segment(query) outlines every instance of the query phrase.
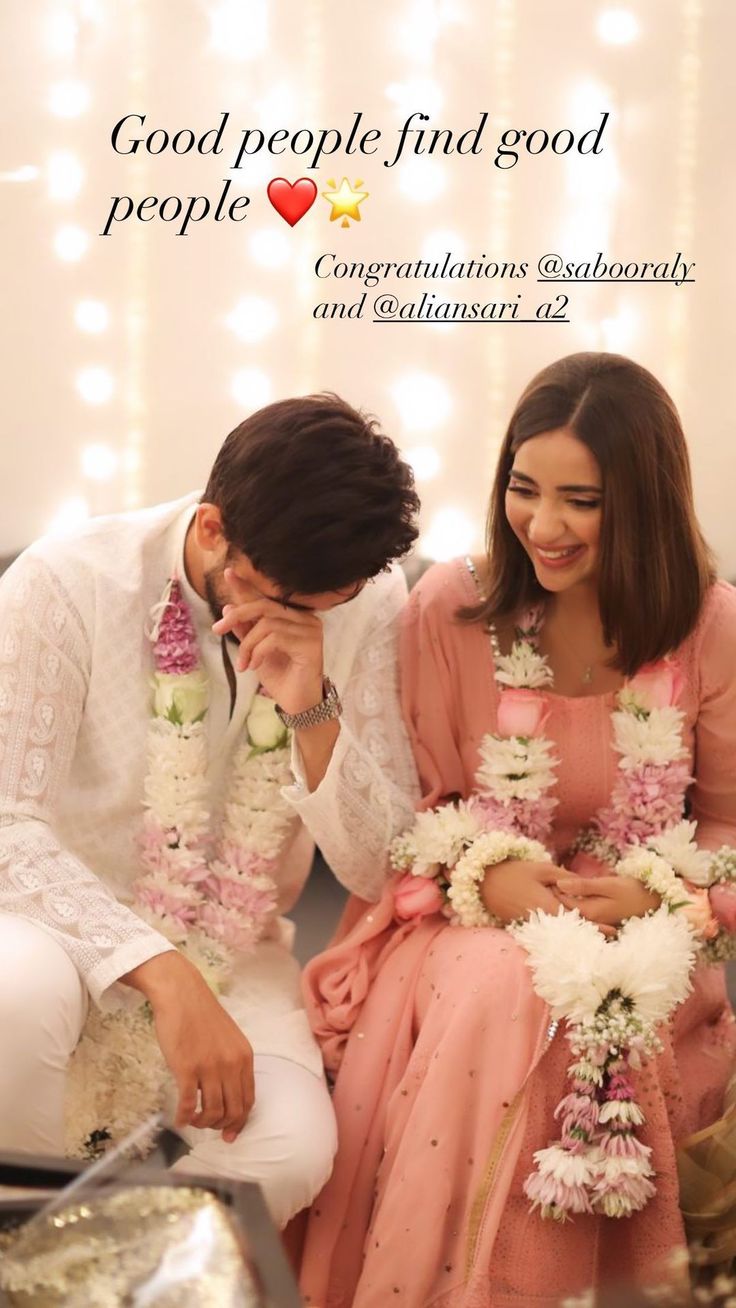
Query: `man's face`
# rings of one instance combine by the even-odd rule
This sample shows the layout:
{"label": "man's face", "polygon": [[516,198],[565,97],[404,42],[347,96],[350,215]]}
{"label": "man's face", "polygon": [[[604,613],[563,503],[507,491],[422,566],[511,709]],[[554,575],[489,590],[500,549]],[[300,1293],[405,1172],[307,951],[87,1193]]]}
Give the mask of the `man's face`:
{"label": "man's face", "polygon": [[[366,583],[364,579],[342,589],[314,594],[292,593],[285,598],[279,586],[270,579],[255,569],[246,555],[236,550],[230,550],[223,561],[204,572],[205,594],[215,621],[220,620],[224,605],[240,602],[247,598],[266,598],[281,603],[285,608],[308,612],[326,611],[345,603],[360,593]],[[236,587],[225,578],[225,569],[232,570],[240,583]],[[250,596],[246,595],[244,587],[251,591]]]}

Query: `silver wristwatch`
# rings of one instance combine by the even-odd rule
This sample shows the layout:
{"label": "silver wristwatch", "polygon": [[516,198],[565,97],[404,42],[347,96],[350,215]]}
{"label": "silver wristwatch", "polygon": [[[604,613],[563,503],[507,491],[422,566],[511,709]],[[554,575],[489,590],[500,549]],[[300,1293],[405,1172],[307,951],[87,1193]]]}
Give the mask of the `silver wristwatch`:
{"label": "silver wristwatch", "polygon": [[316,705],[296,714],[291,714],[282,709],[278,704],[274,705],[276,712],[283,723],[290,730],[309,728],[339,717],[342,712],[342,706],[337,689],[330,679],[326,675],[323,679],[323,699]]}

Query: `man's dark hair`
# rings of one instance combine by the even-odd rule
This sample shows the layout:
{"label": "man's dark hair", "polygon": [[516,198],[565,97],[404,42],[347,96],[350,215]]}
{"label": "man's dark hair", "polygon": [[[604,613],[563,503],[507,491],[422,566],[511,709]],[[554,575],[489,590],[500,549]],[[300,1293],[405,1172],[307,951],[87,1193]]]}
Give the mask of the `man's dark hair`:
{"label": "man's dark hair", "polygon": [[378,430],[377,423],[333,394],[326,393],[276,402],[255,412],[228,435],[214,463],[202,500],[218,506],[228,546],[246,554],[255,568],[281,587],[285,594],[315,594],[340,589],[376,575],[409,552],[417,536],[416,516],[419,508],[412,470],[400,457],[395,444]]}

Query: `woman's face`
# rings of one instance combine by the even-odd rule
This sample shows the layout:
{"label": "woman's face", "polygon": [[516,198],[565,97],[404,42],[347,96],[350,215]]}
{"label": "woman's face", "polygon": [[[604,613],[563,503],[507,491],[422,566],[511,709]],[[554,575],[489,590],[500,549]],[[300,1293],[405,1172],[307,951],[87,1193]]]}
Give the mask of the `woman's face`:
{"label": "woman's face", "polygon": [[560,428],[528,439],[516,450],[505,498],[505,510],[510,525],[531,559],[539,583],[548,591],[559,592],[596,580],[601,523],[602,481],[599,465],[592,453],[568,428]]}

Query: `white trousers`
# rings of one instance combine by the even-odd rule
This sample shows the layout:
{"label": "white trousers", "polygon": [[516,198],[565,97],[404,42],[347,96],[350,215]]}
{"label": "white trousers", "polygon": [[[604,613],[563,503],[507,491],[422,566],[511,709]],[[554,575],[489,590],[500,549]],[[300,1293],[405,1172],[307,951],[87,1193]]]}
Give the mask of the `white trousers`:
{"label": "white trousers", "polygon": [[[64,1152],[64,1102],[66,1069],[85,1023],[89,994],[69,956],[51,935],[22,918],[0,913],[0,1149],[60,1155]],[[175,1165],[177,1171],[259,1182],[272,1215],[279,1228],[311,1202],[330,1176],[336,1145],[335,1117],[324,1080],[286,1058],[255,1054],[254,1062],[256,1095],[254,1107],[243,1131],[233,1144],[226,1144],[216,1130],[187,1128],[184,1132],[192,1152]]]}

